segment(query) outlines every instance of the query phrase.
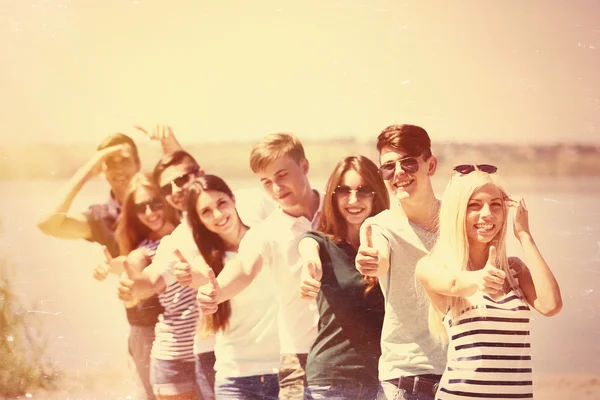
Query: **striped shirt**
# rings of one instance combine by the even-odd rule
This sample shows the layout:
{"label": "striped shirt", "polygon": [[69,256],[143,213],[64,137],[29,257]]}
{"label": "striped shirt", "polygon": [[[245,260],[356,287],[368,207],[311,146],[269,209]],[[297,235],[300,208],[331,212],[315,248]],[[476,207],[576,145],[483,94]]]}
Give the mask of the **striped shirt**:
{"label": "striped shirt", "polygon": [[481,291],[466,299],[471,305],[461,312],[453,321],[449,312],[444,319],[449,339],[447,367],[442,377],[436,399],[441,400],[468,399],[474,400],[483,399],[533,399],[532,366],[530,340],[530,309],[526,301],[516,294],[520,291],[511,290],[495,300]]}
{"label": "striped shirt", "polygon": [[[151,352],[151,358],[155,359],[164,360],[194,361],[193,347],[198,313],[196,298],[197,290],[190,287],[183,287],[176,281],[168,284],[164,292],[158,294],[159,301],[164,308],[164,312],[159,317],[155,329],[155,338]],[[156,241],[155,245],[151,250],[152,258],[160,241]]]}

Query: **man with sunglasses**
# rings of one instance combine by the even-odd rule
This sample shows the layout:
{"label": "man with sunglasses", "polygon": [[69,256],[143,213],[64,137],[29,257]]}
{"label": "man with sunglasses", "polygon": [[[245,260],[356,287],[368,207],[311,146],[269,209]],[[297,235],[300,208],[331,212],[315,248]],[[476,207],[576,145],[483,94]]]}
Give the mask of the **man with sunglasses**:
{"label": "man with sunglasses", "polygon": [[424,128],[413,125],[392,125],[382,131],[377,142],[381,165],[379,172],[398,207],[392,208],[366,220],[361,228],[361,244],[356,260],[356,267],[364,275],[378,277],[385,299],[385,313],[381,339],[382,354],[379,363],[379,379],[381,383],[378,399],[433,400],[439,379],[445,366],[445,355],[441,348],[434,343],[429,334],[427,308],[414,275],[417,262],[434,246],[438,233],[438,217],[440,205],[434,194],[431,178],[436,171],[437,159],[432,155],[430,139]]}

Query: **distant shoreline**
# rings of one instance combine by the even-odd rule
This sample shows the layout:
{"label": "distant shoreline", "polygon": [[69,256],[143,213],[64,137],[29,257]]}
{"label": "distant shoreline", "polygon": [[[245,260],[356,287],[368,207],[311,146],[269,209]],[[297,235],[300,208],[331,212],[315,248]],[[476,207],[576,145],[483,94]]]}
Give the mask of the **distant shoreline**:
{"label": "distant shoreline", "polygon": [[[560,177],[579,176],[600,176],[600,145],[570,143],[542,145],[477,144],[452,142],[441,142],[433,145],[433,150],[439,161],[438,171],[450,171],[453,166],[464,163],[490,163],[498,166],[504,176]],[[42,180],[67,179],[90,158],[96,148],[91,145],[76,145],[70,146],[50,144],[37,144],[0,147],[0,181],[23,180]],[[207,171],[214,171],[223,176],[233,179],[244,179],[253,177],[247,162],[253,143],[237,143],[217,143],[195,144],[184,147],[187,151],[192,154]],[[325,141],[304,141],[305,150],[310,163],[311,176],[318,178],[328,177],[336,163],[345,156],[361,154],[377,161],[377,153],[374,142],[359,141],[351,138]],[[154,143],[144,142],[138,144],[144,170],[151,170],[161,155],[160,145]]]}

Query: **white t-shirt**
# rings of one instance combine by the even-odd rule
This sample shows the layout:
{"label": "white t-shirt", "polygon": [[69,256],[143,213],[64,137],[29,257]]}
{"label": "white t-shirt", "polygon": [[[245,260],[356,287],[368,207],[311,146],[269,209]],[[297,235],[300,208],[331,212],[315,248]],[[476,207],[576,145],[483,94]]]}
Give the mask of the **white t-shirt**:
{"label": "white t-shirt", "polygon": [[300,298],[299,291],[301,268],[301,262],[298,250],[298,243],[305,232],[316,229],[317,222],[321,207],[319,203],[319,209],[311,222],[305,217],[293,217],[278,209],[268,216],[265,220],[248,231],[240,245],[238,257],[243,263],[247,260],[253,260],[260,254],[263,259],[263,269],[269,269],[273,276],[277,299],[279,303],[279,333],[281,349],[281,354],[307,354],[316,337],[319,317],[315,300],[305,300]]}
{"label": "white t-shirt", "polygon": [[[219,331],[216,335],[215,351],[216,361],[214,367],[217,379],[232,377],[244,377],[258,375],[278,373],[280,361],[277,314],[278,306],[274,293],[274,283],[269,270],[262,270],[248,287],[230,300],[231,312],[228,326],[225,331]],[[226,261],[233,259],[238,255],[234,252],[226,252]],[[200,336],[197,331],[196,338]]]}
{"label": "white t-shirt", "polygon": [[[146,268],[149,271],[153,271],[162,275],[167,287],[177,281],[173,273],[173,266],[179,262],[174,252],[177,248],[190,263],[199,255],[199,251],[193,238],[191,229],[184,214],[184,218],[178,227],[169,235],[164,237],[157,249],[155,256],[151,265]],[[236,208],[241,219],[246,225],[250,226],[254,225],[263,220],[276,208],[275,204],[265,195],[263,191],[255,188],[234,191],[234,195],[236,200]],[[194,354],[198,354],[213,351],[214,347],[214,337],[212,336],[202,340],[194,339]],[[197,326],[197,331],[201,330],[202,313],[199,311],[199,318]]]}

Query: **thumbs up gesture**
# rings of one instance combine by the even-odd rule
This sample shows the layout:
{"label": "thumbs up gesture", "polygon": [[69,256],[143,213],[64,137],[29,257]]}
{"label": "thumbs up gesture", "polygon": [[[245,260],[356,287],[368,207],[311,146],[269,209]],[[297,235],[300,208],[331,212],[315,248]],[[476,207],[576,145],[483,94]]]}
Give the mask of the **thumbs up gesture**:
{"label": "thumbs up gesture", "polygon": [[300,294],[301,299],[312,299],[316,297],[320,291],[322,275],[322,266],[320,261],[318,258],[317,260],[304,262],[301,271]]}
{"label": "thumbs up gesture", "polygon": [[142,270],[151,262],[150,256],[145,248],[133,250],[122,263],[123,272],[119,281],[117,290],[119,299],[127,303],[131,303],[136,301],[134,292],[136,281],[140,279],[142,274]]}
{"label": "thumbs up gesture", "polygon": [[202,286],[198,290],[197,297],[197,301],[199,309],[206,315],[214,314],[218,309],[217,295],[220,289],[219,285],[214,272],[211,268],[208,271],[208,283]]}
{"label": "thumbs up gesture", "polygon": [[135,278],[136,273],[127,260],[123,260],[123,265],[124,271],[119,282],[117,290],[118,294],[118,298],[123,301],[128,305],[134,304],[136,300],[133,293],[133,288],[135,283],[133,279]]}
{"label": "thumbs up gesture", "polygon": [[113,258],[108,250],[107,246],[102,246],[104,255],[104,262],[99,263],[94,270],[93,276],[95,280],[101,281],[105,280],[111,270],[111,265]]}
{"label": "thumbs up gesture", "polygon": [[505,272],[496,267],[496,247],[492,245],[489,248],[489,253],[487,262],[483,269],[477,272],[478,274],[477,284],[479,289],[489,294],[493,295],[503,293],[503,288],[506,276]]}
{"label": "thumbs up gesture", "polygon": [[192,270],[191,266],[187,260],[182,254],[178,248],[174,251],[176,258],[177,256],[178,262],[174,266],[174,275],[177,280],[181,286],[188,286],[192,284]]}
{"label": "thumbs up gesture", "polygon": [[372,227],[369,223],[364,230],[361,230],[361,244],[359,247],[355,262],[356,269],[363,275],[370,276],[376,276],[379,263],[379,251],[373,247],[373,238]]}

